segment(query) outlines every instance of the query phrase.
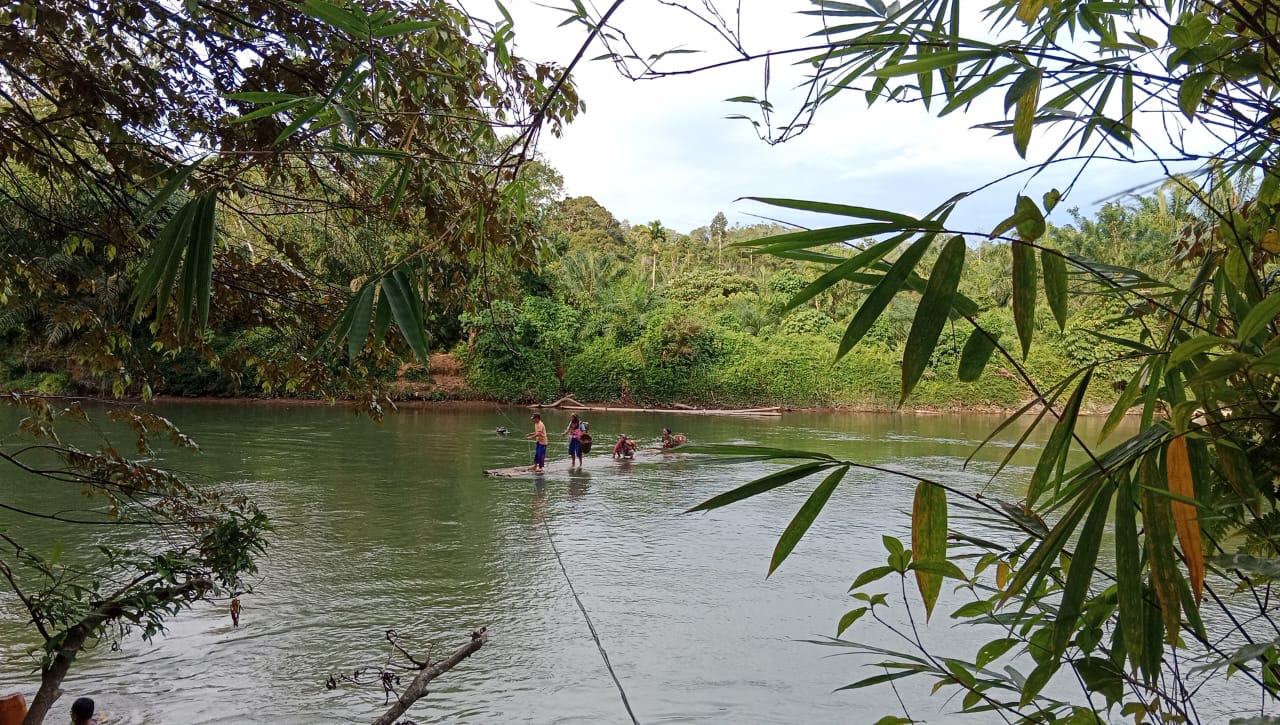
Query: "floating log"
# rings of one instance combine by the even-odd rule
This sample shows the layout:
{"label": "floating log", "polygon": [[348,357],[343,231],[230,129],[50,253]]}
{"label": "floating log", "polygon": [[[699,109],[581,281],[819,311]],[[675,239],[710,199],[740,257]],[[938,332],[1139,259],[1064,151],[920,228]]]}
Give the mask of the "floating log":
{"label": "floating log", "polygon": [[619,407],[599,405],[583,405],[579,403],[575,405],[564,405],[534,406],[541,408],[554,408],[567,411],[634,413],[649,413],[728,416],[762,416],[773,417],[783,415],[783,408],[779,407],[744,409],[706,409],[684,408],[651,408]]}

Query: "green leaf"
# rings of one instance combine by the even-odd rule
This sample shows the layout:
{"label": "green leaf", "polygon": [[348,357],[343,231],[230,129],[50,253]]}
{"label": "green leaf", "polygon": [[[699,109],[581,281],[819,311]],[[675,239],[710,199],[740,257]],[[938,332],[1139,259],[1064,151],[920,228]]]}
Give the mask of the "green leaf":
{"label": "green leaf", "polygon": [[1021,344],[1023,360],[1028,355],[1034,333],[1037,290],[1037,274],[1036,263],[1033,247],[1020,241],[1014,241],[1012,245],[1013,283],[1013,309],[1016,329]]}
{"label": "green leaf", "polygon": [[1104,485],[1096,499],[1077,540],[1054,626],[1053,651],[1055,657],[1062,658],[1074,633],[1088,594],[1109,512],[1112,486]]}
{"label": "green leaf", "polygon": [[376,38],[385,38],[412,33],[420,32],[438,27],[442,21],[402,21],[381,26],[373,30],[372,36]]}
{"label": "green leaf", "polygon": [[894,567],[888,566],[881,566],[869,569],[860,573],[851,586],[850,591],[857,589],[867,584],[877,581],[882,578],[897,571]]}
{"label": "green leaf", "polygon": [[299,97],[293,94],[277,92],[269,92],[252,91],[248,92],[242,92],[225,94],[223,97],[229,100],[246,102],[251,103],[278,103],[284,101],[298,100]]}
{"label": "green leaf", "polygon": [[193,246],[186,263],[196,265],[196,286],[194,293],[196,301],[197,329],[202,330],[207,329],[212,292],[212,277],[217,224],[217,190],[211,190],[206,193],[207,198],[203,207],[201,217],[195,221],[196,226],[193,230]]}
{"label": "green leaf", "polygon": [[849,469],[847,464],[831,472],[814,490],[782,534],[776,546],[771,560],[768,575],[772,574],[790,554],[826,504],[830,497]]}
{"label": "green leaf", "polygon": [[1054,660],[1038,665],[1031,673],[1022,689],[1020,705],[1024,707],[1033,701],[1058,669],[1058,662]]}
{"label": "green leaf", "polygon": [[380,294],[378,297],[375,315],[374,330],[374,347],[382,345],[386,332],[389,327],[391,320],[391,308],[389,303],[385,294]]}
{"label": "green leaf", "polygon": [[1033,577],[1039,580],[1046,576],[1047,571],[1066,544],[1071,534],[1088,509],[1097,488],[1104,484],[1101,479],[1095,479],[1054,526],[1031,555],[1016,571],[1002,597],[1002,601],[1008,601],[1022,591],[1031,581]]}
{"label": "green leaf", "polygon": [[935,263],[912,323],[904,349],[901,377],[901,394],[899,406],[905,401],[923,373],[934,351],[953,305],[953,296],[957,288],[964,265],[966,247],[963,237],[955,236],[947,242]]}
{"label": "green leaf", "polygon": [[312,97],[298,97],[258,108],[230,119],[232,124],[244,123],[261,118],[275,115],[300,106],[309,101],[314,102]]}
{"label": "green leaf", "polygon": [[140,215],[143,220],[149,220],[160,207],[164,204],[184,185],[187,180],[203,161],[205,157],[201,157],[189,164],[176,167],[176,171],[150,202]]}
{"label": "green leaf", "polygon": [[1143,641],[1143,587],[1141,573],[1141,558],[1137,527],[1138,508],[1136,497],[1137,493],[1128,472],[1120,472],[1114,523],[1117,593],[1120,632],[1133,672],[1140,666]]}
{"label": "green leaf", "polygon": [[1158,450],[1145,456],[1140,466],[1140,484],[1143,489],[1143,519],[1146,531],[1147,557],[1150,564],[1152,584],[1156,592],[1167,638],[1171,645],[1176,646],[1181,620],[1179,582],[1181,577],[1173,544],[1173,522],[1168,497],[1159,495],[1158,491],[1167,490],[1161,476],[1158,457],[1162,451]]}
{"label": "green leaf", "polygon": [[1012,638],[1005,638],[991,641],[985,644],[978,650],[975,663],[979,668],[983,668],[992,662],[998,659],[1015,646],[1019,644],[1020,640]]}
{"label": "green leaf", "polygon": [[845,631],[868,611],[870,610],[866,607],[862,607],[851,610],[842,616],[838,624],[837,637],[842,636]]}
{"label": "green leaf", "polygon": [[1270,295],[1252,307],[1238,327],[1236,339],[1241,344],[1249,342],[1255,336],[1273,322],[1280,313],[1280,291]]}
{"label": "green leaf", "polygon": [[781,198],[748,196],[743,199],[780,207],[811,212],[882,221],[897,224],[902,229],[915,229],[921,227],[932,229],[940,228],[938,223],[919,219],[915,217],[891,211],[866,207],[851,206],[831,203]]}
{"label": "green leaf", "polygon": [[429,351],[426,345],[423,329],[420,322],[421,308],[420,304],[415,311],[416,294],[412,294],[412,289],[403,285],[401,279],[394,272],[382,278],[381,290],[387,297],[393,319],[421,364],[426,365],[429,361]]}
{"label": "green leaf", "polygon": [[1028,485],[1027,504],[1030,509],[1046,489],[1056,470],[1060,472],[1069,453],[1070,446],[1079,412],[1093,373],[1093,368],[1089,368],[1085,372],[1062,411],[1045,445]]}
{"label": "green leaf", "polygon": [[1215,347],[1230,345],[1231,340],[1214,335],[1201,335],[1191,338],[1178,345],[1169,356],[1169,364],[1175,366],[1197,355]]}
{"label": "green leaf", "polygon": [[1031,243],[1041,238],[1047,230],[1047,225],[1041,210],[1030,197],[1019,195],[1017,199],[1015,210],[1016,227],[1020,238],[1025,242]]}
{"label": "green leaf", "polygon": [[162,297],[156,306],[156,319],[163,317],[164,310],[181,255],[181,240],[187,239],[199,198],[193,198],[183,205],[160,231],[147,264],[140,276],[133,293],[135,302],[134,317],[139,318],[149,299],[157,293]]}
{"label": "green leaf", "polygon": [[1048,303],[1061,331],[1065,331],[1065,326],[1068,315],[1068,297],[1067,268],[1065,259],[1058,253],[1048,249],[1042,249],[1040,254],[1043,271],[1045,292]]}
{"label": "green leaf", "polygon": [[807,477],[820,471],[833,467],[835,463],[825,462],[808,462],[766,476],[714,497],[686,511],[688,513],[699,511],[707,511],[725,506]]}
{"label": "green leaf", "polygon": [[370,283],[365,285],[352,303],[352,315],[349,321],[348,336],[348,356],[350,361],[354,362],[359,356],[364,347],[368,335],[374,295],[374,285]]}
{"label": "green leaf", "polygon": [[1133,405],[1142,391],[1142,384],[1143,376],[1147,369],[1148,362],[1144,361],[1126,384],[1104,423],[1099,436],[1099,441],[1105,440],[1126,416],[1128,411]]}
{"label": "green leaf", "polygon": [[1179,108],[1188,119],[1193,119],[1204,97],[1205,91],[1214,78],[1214,74],[1210,72],[1195,72],[1185,77],[1179,86],[1178,99]]}
{"label": "green leaf", "polygon": [[907,248],[862,303],[846,330],[837,352],[837,362],[858,343],[879,317],[888,304],[901,289],[909,276],[934,239],[934,234],[927,234]]}
{"label": "green leaf", "polygon": [[368,24],[349,11],[321,0],[306,0],[300,8],[304,13],[312,17],[323,21],[335,27],[357,36],[364,35],[368,32]]}
{"label": "green leaf", "polygon": [[838,688],[837,691],[859,689],[886,683],[907,677],[917,674],[915,671],[909,670],[888,673],[869,677],[854,683]]}
{"label": "green leaf", "polygon": [[[922,480],[916,487],[912,515],[912,555],[917,562],[924,561],[942,562],[947,560],[947,502],[945,490],[936,484]],[[918,568],[915,573],[918,587],[926,609],[926,619],[930,618],[941,589],[943,575]]]}
{"label": "green leaf", "polygon": [[871,246],[839,264],[808,285],[791,299],[783,310],[784,314],[802,305],[841,281],[849,278],[850,273],[860,270],[877,261],[901,244],[902,237],[894,237]]}
{"label": "green leaf", "polygon": [[994,52],[990,50],[961,50],[959,51],[944,51],[922,55],[907,61],[872,70],[868,75],[885,78],[917,74],[936,70],[968,61],[990,57]]}
{"label": "green leaf", "polygon": [[978,379],[989,360],[996,347],[995,333],[989,333],[981,329],[975,328],[970,334],[962,351],[957,370],[958,379],[965,382],[971,382]]}

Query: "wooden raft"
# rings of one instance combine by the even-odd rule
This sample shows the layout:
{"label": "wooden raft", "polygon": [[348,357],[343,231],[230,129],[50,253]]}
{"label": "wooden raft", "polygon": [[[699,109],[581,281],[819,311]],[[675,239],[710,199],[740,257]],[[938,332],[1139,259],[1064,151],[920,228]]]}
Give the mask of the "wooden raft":
{"label": "wooden raft", "polygon": [[579,471],[605,471],[614,470],[635,464],[649,464],[687,457],[677,449],[652,449],[638,449],[632,459],[615,459],[609,454],[583,457],[583,468],[571,467],[571,461],[566,457],[547,462],[542,473],[531,472],[531,463],[519,466],[484,470],[485,476],[505,478],[537,478],[549,475],[559,476]]}

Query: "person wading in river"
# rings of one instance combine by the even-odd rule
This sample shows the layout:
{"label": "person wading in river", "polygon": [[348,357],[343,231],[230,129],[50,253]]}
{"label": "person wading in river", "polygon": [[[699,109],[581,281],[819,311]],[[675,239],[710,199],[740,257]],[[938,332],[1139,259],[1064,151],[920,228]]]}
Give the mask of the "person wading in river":
{"label": "person wading in river", "polygon": [[531,471],[536,473],[540,473],[544,471],[545,460],[548,442],[548,438],[545,424],[542,422],[540,414],[535,413],[530,417],[534,422],[534,432],[525,435],[526,439],[534,439],[536,444],[535,449],[534,462]]}
{"label": "person wading in river", "polygon": [[570,436],[568,451],[570,458],[570,464],[572,469],[575,459],[579,468],[583,466],[582,439],[584,431],[584,427],[577,414],[573,414],[568,425],[561,435],[562,437],[566,435]]}

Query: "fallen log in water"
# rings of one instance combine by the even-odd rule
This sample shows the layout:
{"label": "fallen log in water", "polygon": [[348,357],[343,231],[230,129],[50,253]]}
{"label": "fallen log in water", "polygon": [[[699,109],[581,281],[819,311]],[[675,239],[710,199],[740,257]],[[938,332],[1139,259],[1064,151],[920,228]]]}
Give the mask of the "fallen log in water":
{"label": "fallen log in water", "polygon": [[635,413],[660,413],[667,414],[737,416],[780,416],[784,413],[782,407],[742,409],[707,409],[685,408],[651,408],[621,407],[598,405],[584,405],[575,401],[571,404],[564,404],[562,399],[554,404],[548,405],[530,406],[537,408],[551,408],[568,411]]}

